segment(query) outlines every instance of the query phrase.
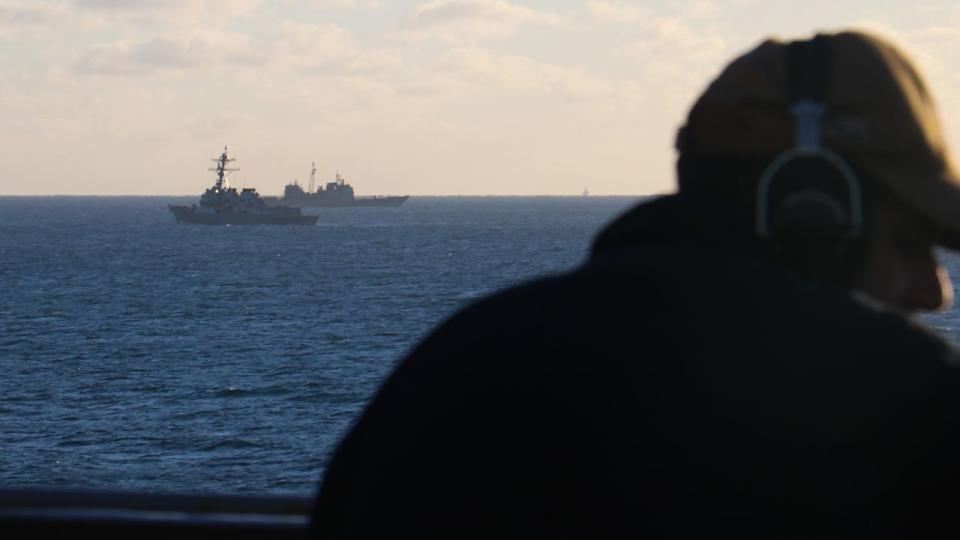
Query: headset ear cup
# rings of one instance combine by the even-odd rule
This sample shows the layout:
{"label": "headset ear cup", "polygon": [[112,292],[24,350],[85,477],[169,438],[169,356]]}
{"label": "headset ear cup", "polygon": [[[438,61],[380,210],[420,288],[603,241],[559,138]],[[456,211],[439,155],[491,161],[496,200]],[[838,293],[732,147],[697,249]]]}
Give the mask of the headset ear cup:
{"label": "headset ear cup", "polygon": [[859,240],[862,230],[862,198],[860,182],[850,166],[837,155],[825,149],[792,149],[775,159],[761,177],[761,188],[758,193],[758,218],[758,234],[762,222],[770,253],[774,258],[816,280],[848,287],[855,278],[863,245]]}
{"label": "headset ear cup", "polygon": [[852,170],[840,157],[824,149],[804,150],[793,149],[783,154],[773,161],[762,176],[758,191],[757,212],[757,230],[759,235],[775,242],[789,244],[814,242],[837,245],[857,237],[861,228],[861,196],[859,182]]}
{"label": "headset ear cup", "polygon": [[772,215],[771,228],[772,236],[782,241],[798,241],[802,240],[827,242],[844,237],[850,222],[849,214],[837,199],[823,191],[812,189],[806,189],[791,194],[784,199]]}

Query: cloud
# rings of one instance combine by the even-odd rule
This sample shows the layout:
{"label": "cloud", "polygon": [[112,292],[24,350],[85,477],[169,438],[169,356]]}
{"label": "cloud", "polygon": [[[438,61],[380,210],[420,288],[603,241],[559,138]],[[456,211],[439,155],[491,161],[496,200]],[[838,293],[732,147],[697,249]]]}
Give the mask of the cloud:
{"label": "cloud", "polygon": [[478,39],[502,37],[512,34],[525,25],[561,26],[565,24],[564,18],[555,14],[538,11],[525,6],[513,4],[505,0],[434,0],[415,9],[406,26],[407,34],[419,39],[435,39],[458,42]]}
{"label": "cloud", "polygon": [[30,0],[0,0],[0,37],[23,36],[48,40],[50,34],[75,35],[78,30],[140,30],[144,27],[221,27],[240,16],[248,15],[261,4],[260,0]]}
{"label": "cloud", "polygon": [[249,13],[260,4],[261,0],[91,0],[73,0],[72,6],[79,14],[95,15],[105,19],[130,18],[146,21],[194,22],[208,24],[212,24]]}
{"label": "cloud", "polygon": [[296,70],[305,75],[375,74],[402,66],[402,56],[398,51],[363,47],[344,29],[334,25],[285,23],[280,25],[274,32],[260,38],[254,43],[247,34],[211,29],[190,29],[175,33],[164,33],[140,40],[123,39],[95,47],[85,52],[76,64],[76,71],[83,74],[144,76],[225,66],[244,68],[255,68],[258,73]]}
{"label": "cloud", "polygon": [[58,3],[40,2],[34,1],[28,2],[22,1],[0,0],[0,23],[15,25],[35,25],[48,23],[61,17],[66,11],[65,6]]}
{"label": "cloud", "polygon": [[69,9],[65,4],[58,2],[11,0],[0,0],[0,37],[19,35],[25,32],[33,32],[60,23],[65,23],[69,18]]}
{"label": "cloud", "polygon": [[457,48],[449,51],[432,66],[412,78],[406,92],[429,95],[468,96],[484,93],[498,94],[503,93],[538,95],[554,95],[569,100],[595,100],[604,99],[642,101],[642,88],[630,81],[618,81],[592,75],[581,69],[539,62],[521,55],[497,53],[479,48]]}
{"label": "cloud", "polygon": [[403,62],[401,53],[397,50],[365,47],[356,41],[350,32],[338,26],[329,24],[284,23],[281,27],[280,32],[267,47],[274,62],[291,68],[318,69],[341,73],[374,73],[401,67]]}
{"label": "cloud", "polygon": [[[591,0],[585,3],[585,12],[590,19],[599,22],[628,24],[626,23],[643,23],[664,15],[662,13],[658,14],[648,7],[622,1],[610,0]],[[683,2],[675,2],[670,5],[669,11],[673,16],[686,20],[691,20],[712,18],[720,14],[720,10],[715,1],[711,0],[690,0]]]}
{"label": "cloud", "polygon": [[140,41],[122,40],[94,47],[83,54],[76,66],[78,72],[84,74],[111,75],[137,75],[184,70],[201,67],[206,68],[222,64],[244,64],[251,65],[263,63],[265,59],[244,34],[208,30],[203,32],[192,32],[182,35],[159,35]]}
{"label": "cloud", "polygon": [[383,3],[379,0],[287,0],[288,3],[304,4],[316,8],[342,8],[359,7],[371,9],[380,7]]}
{"label": "cloud", "polygon": [[682,17],[686,19],[702,19],[715,17],[720,13],[720,9],[714,0],[692,0],[683,5],[680,12]]}
{"label": "cloud", "polygon": [[596,1],[589,1],[586,5],[586,11],[589,17],[597,21],[605,22],[624,23],[640,22],[652,16],[651,10],[632,5],[629,5],[622,2]]}
{"label": "cloud", "polygon": [[657,17],[644,22],[639,28],[639,35],[620,49],[619,56],[628,60],[639,70],[638,79],[646,82],[651,99],[665,109],[683,111],[703,87],[730,58],[730,44],[721,33],[705,24],[692,24],[678,17]]}
{"label": "cloud", "polygon": [[[670,169],[669,139],[680,113],[677,80],[704,83],[710,52],[725,43],[709,20],[680,18],[688,4],[677,1],[664,8],[641,2],[594,1],[593,21],[622,19],[630,24],[613,32],[580,14],[579,26],[566,9],[520,0],[417,0],[397,6],[383,1],[383,13],[364,18],[369,3],[359,0],[197,1],[170,0],[0,1],[16,24],[49,25],[57,30],[27,35],[38,45],[36,82],[23,83],[0,77],[0,99],[4,110],[17,112],[4,121],[10,134],[17,125],[34,131],[26,140],[45,138],[84,156],[89,178],[121,177],[96,165],[105,148],[125,148],[125,154],[141,156],[136,148],[162,144],[174,163],[196,152],[198,146],[228,142],[253,148],[267,156],[287,152],[294,164],[319,148],[340,163],[380,163],[387,178],[391,169],[429,169],[438,180],[468,168],[476,172],[461,184],[423,183],[420,191],[582,190],[583,175],[622,179],[637,166],[655,172]],[[496,161],[517,163],[516,180],[490,184],[484,179],[497,175]],[[150,178],[155,191],[195,192],[188,184],[169,184]],[[483,46],[482,40],[513,36],[524,38]],[[601,187],[599,178],[590,191],[623,191],[629,188]],[[40,78],[54,69],[60,79],[48,84]],[[279,173],[267,168],[253,178],[273,177]],[[567,177],[573,188],[549,187]],[[189,170],[161,176],[194,178]],[[20,93],[11,96],[2,86],[16,86]],[[597,171],[582,165],[591,160]]]}
{"label": "cloud", "polygon": [[718,33],[695,28],[679,17],[660,17],[648,21],[643,30],[643,35],[632,42],[624,49],[629,55],[646,60],[661,60],[680,64],[692,61],[715,61],[722,58],[727,48],[726,40]]}

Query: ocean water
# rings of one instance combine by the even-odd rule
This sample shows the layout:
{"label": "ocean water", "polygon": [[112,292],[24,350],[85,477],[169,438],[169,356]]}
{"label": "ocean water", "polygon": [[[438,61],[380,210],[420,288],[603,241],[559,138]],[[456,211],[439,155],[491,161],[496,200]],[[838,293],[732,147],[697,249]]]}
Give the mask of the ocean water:
{"label": "ocean water", "polygon": [[194,202],[196,198],[52,198],[0,198],[0,487],[39,487],[124,489],[158,491],[312,495],[331,450],[393,365],[439,321],[478,297],[527,278],[568,269],[582,261],[597,229],[636,201],[627,197],[414,198],[398,209],[311,209],[320,216],[315,227],[177,225],[165,205]]}
{"label": "ocean water", "polygon": [[[396,361],[447,315],[485,294],[529,278],[568,269],[583,261],[595,232],[637,200],[623,197],[413,198],[399,209],[315,209],[319,223],[311,227],[177,225],[165,204],[193,202],[194,198],[54,198],[0,198],[0,487],[124,489],[163,492],[312,495],[331,450]],[[956,310],[926,320],[955,339],[959,336]],[[960,258],[944,253],[947,266],[958,276]]]}

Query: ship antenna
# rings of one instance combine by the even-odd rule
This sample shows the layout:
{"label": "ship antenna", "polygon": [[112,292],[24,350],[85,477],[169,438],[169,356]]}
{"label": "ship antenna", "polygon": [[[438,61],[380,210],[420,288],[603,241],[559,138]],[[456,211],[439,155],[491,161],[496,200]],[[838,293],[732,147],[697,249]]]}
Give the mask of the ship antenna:
{"label": "ship antenna", "polygon": [[208,169],[217,173],[217,181],[215,187],[219,190],[227,189],[229,185],[227,178],[227,173],[238,171],[238,168],[228,168],[227,165],[236,160],[228,156],[228,149],[226,145],[222,154],[217,158],[211,160],[218,164],[216,167]]}
{"label": "ship antenna", "polygon": [[309,192],[313,194],[315,187],[315,174],[317,170],[315,166],[315,162],[312,162],[312,168],[309,183]]}

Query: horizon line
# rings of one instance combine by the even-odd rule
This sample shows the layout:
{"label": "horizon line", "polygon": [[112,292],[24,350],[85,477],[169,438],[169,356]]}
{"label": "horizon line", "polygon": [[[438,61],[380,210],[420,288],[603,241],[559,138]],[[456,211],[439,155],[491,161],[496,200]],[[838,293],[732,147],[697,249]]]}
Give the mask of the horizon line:
{"label": "horizon line", "polygon": [[[633,194],[590,194],[586,195],[578,194],[435,194],[403,195],[411,198],[418,197],[430,198],[451,197],[571,197],[575,198],[608,197],[644,197],[668,195],[673,192],[657,192],[659,193]],[[195,194],[61,194],[0,194],[0,198],[31,197],[62,197],[66,198],[97,197],[103,198],[116,197],[123,197],[127,198],[136,197],[150,198],[171,197],[199,197]],[[278,197],[273,195],[265,195],[265,197]],[[377,195],[382,198],[388,195]]]}

